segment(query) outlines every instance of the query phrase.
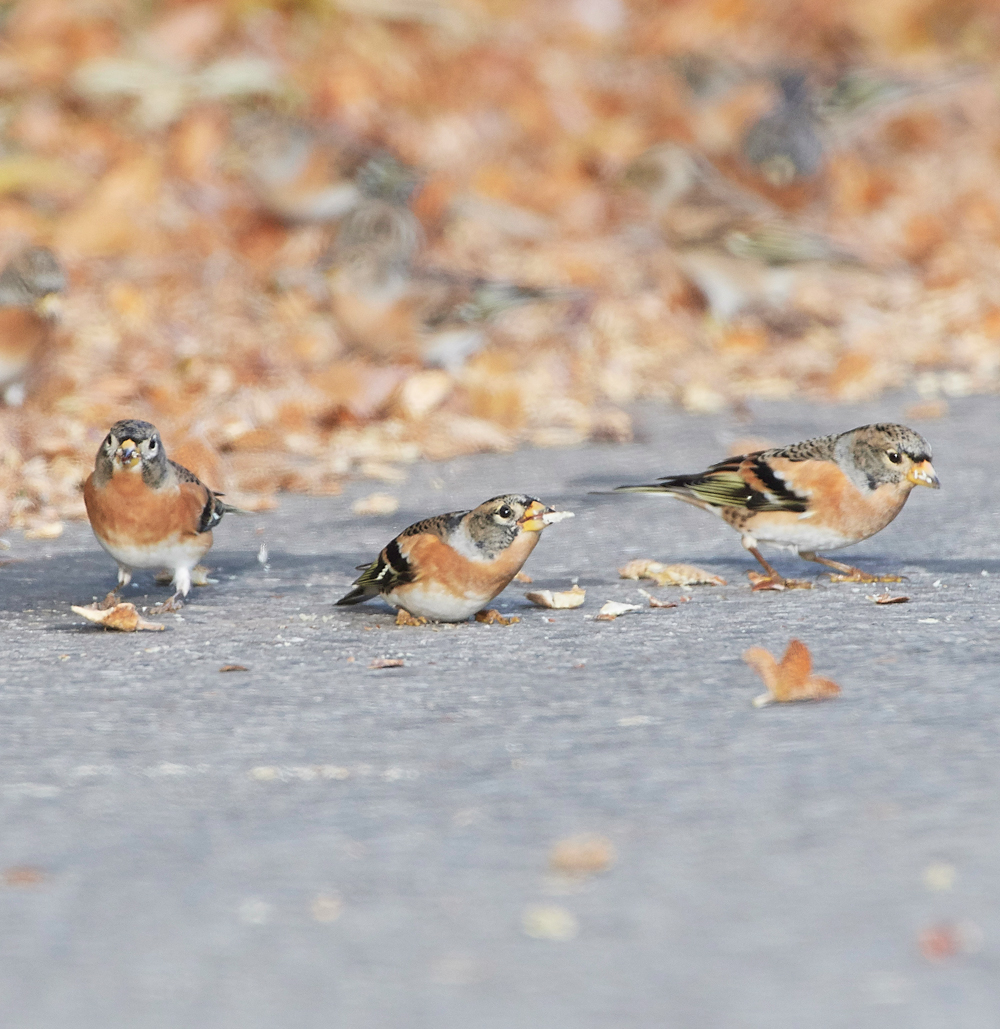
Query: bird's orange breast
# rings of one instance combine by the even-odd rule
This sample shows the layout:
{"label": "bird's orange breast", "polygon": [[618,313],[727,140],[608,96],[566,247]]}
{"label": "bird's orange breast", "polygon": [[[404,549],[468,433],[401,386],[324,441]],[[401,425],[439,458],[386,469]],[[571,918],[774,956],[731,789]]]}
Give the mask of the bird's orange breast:
{"label": "bird's orange breast", "polygon": [[438,537],[428,534],[415,535],[404,553],[422,581],[432,580],[460,595],[476,595],[488,600],[500,593],[524,564],[540,537],[539,532],[521,532],[511,545],[490,562],[473,561],[462,555]]}
{"label": "bird's orange breast", "polygon": [[111,542],[119,542],[140,546],[157,544],[165,540],[203,535],[209,541],[212,533],[198,533],[202,510],[208,498],[204,487],[199,484],[185,482],[158,490],[149,487],[138,472],[121,471],[115,474],[102,486],[95,485],[93,473],[84,486],[84,501],[92,527],[99,536]]}

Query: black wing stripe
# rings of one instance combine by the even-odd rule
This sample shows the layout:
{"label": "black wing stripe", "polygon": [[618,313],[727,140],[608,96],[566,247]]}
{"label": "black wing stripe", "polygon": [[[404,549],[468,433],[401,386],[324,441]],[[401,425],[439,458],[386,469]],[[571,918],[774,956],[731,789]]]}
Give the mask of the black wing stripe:
{"label": "black wing stripe", "polygon": [[788,484],[764,461],[758,460],[753,462],[753,472],[764,485],[771,496],[753,490],[747,505],[751,509],[775,509],[774,505],[778,505],[778,509],[799,512],[807,510],[804,499],[789,488]]}
{"label": "black wing stripe", "polygon": [[[394,538],[386,547],[384,551],[387,567],[392,573],[392,579],[400,583],[413,581],[414,576],[408,561],[401,552],[398,542]],[[380,572],[379,579],[385,573]]]}

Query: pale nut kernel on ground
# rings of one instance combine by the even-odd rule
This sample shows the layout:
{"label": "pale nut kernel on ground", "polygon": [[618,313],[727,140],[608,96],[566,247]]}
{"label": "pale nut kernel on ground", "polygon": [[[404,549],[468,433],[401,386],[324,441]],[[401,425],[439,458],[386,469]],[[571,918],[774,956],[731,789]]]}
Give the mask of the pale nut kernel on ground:
{"label": "pale nut kernel on ground", "polygon": [[650,579],[661,585],[687,586],[692,585],[727,585],[727,581],[719,576],[689,564],[675,564],[667,565],[651,559],[634,559],[618,570],[620,577],[624,579]]}
{"label": "pale nut kernel on ground", "polygon": [[575,938],[579,931],[579,924],[575,916],[568,910],[558,905],[532,905],[525,909],[522,918],[522,926],[525,934],[533,938],[564,942]]}
{"label": "pale nut kernel on ground", "polygon": [[166,628],[163,624],[148,621],[140,616],[135,606],[130,603],[125,602],[117,604],[113,607],[102,607],[98,605],[72,606],[70,610],[90,621],[102,625],[107,628],[128,632],[139,630],[162,631]]}
{"label": "pale nut kernel on ground", "polygon": [[585,590],[574,584],[570,590],[556,592],[549,590],[532,591],[525,594],[525,598],[532,603],[547,609],[573,609],[582,606],[585,600],[586,594]]}

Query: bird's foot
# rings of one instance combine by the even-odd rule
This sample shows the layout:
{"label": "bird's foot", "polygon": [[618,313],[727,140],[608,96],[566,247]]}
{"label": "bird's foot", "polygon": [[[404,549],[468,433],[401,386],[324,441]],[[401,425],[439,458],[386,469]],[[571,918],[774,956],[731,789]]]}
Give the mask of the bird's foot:
{"label": "bird's foot", "polygon": [[[208,578],[211,569],[206,566],[199,564],[192,568],[190,574],[191,585],[201,587],[219,583],[217,579]],[[171,585],[174,580],[174,572],[168,568],[155,573],[154,580],[158,585]]]}
{"label": "bird's foot", "polygon": [[404,609],[400,608],[398,612],[395,625],[400,626],[424,626],[429,624],[429,620],[425,617],[412,615]]}
{"label": "bird's foot", "polygon": [[788,579],[778,575],[766,575],[750,570],[747,575],[751,583],[751,588],[753,592],[773,590],[778,591],[790,589],[813,589],[813,584],[805,580]]}
{"label": "bird's foot", "polygon": [[485,609],[476,613],[475,621],[486,624],[497,624],[505,626],[520,622],[521,618],[517,616],[503,617],[497,609]]}
{"label": "bird's foot", "polygon": [[867,583],[900,582],[904,581],[906,577],[898,575],[876,575],[854,568],[848,573],[843,574],[835,573],[830,573],[830,581],[834,583]]}
{"label": "bird's foot", "polygon": [[103,600],[94,605],[95,610],[110,610],[117,606],[120,602],[119,591],[120,587],[108,592]]}
{"label": "bird's foot", "polygon": [[183,609],[184,602],[178,593],[168,600],[154,606],[149,609],[149,614],[175,613]]}

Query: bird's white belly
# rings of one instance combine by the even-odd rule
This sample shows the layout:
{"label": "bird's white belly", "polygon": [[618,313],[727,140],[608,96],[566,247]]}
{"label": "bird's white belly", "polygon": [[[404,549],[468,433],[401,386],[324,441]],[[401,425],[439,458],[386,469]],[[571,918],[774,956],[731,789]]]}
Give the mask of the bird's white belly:
{"label": "bird's white belly", "polygon": [[855,537],[847,537],[829,527],[812,523],[807,519],[777,525],[771,530],[755,527],[752,534],[760,542],[805,552],[837,550],[860,541]]}
{"label": "bird's white belly", "polygon": [[29,363],[28,358],[31,355],[25,355],[13,358],[9,358],[0,356],[0,390],[6,387],[11,383],[15,382],[23,376]]}
{"label": "bird's white belly", "polygon": [[489,598],[482,596],[458,595],[435,584],[420,582],[404,586],[385,594],[386,599],[395,606],[404,608],[412,615],[436,621],[455,622],[464,621],[483,608]]}
{"label": "bird's white belly", "polygon": [[107,552],[120,564],[130,569],[168,569],[174,571],[181,568],[191,570],[209,549],[203,539],[190,538],[169,540],[155,546],[147,545],[131,545],[118,542],[110,543],[102,540],[98,540]]}

